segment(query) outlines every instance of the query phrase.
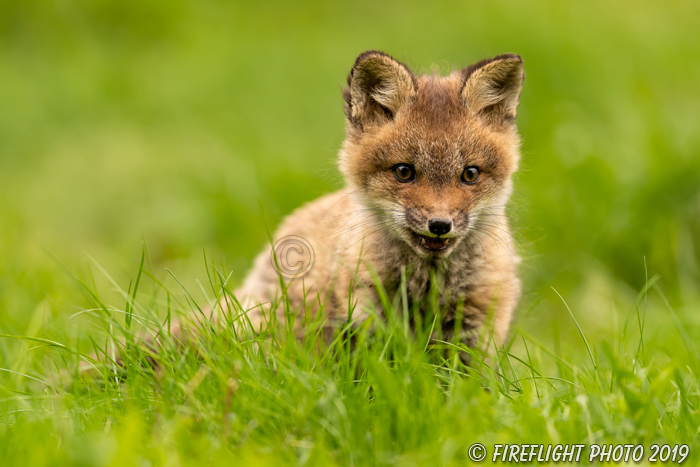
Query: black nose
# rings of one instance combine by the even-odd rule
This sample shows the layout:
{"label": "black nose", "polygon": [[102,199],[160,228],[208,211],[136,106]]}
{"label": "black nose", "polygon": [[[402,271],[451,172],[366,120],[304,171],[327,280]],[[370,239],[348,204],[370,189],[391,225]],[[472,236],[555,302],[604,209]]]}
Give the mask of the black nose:
{"label": "black nose", "polygon": [[451,230],[451,221],[447,219],[442,219],[437,218],[428,220],[428,225],[430,232],[436,235],[443,235],[447,233]]}

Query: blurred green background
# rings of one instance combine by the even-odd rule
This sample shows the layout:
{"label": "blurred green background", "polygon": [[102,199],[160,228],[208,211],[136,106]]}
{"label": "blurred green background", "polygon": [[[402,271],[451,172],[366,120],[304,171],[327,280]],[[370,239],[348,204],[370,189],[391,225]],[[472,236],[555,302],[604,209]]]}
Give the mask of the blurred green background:
{"label": "blurred green background", "polygon": [[[523,262],[524,294],[517,323],[529,332],[550,335],[552,318],[566,311],[549,286],[555,287],[567,300],[593,340],[618,322],[618,314],[628,313],[647,277],[659,274],[661,286],[695,338],[700,337],[700,52],[697,35],[700,4],[691,1],[493,2],[287,2],[35,0],[0,4],[0,331],[14,334],[51,335],[54,328],[72,329],[68,315],[84,303],[62,267],[80,277],[89,277],[89,255],[126,287],[138,265],[142,240],[148,245],[155,275],[164,278],[166,266],[187,283],[207,282],[202,251],[240,282],[254,255],[267,240],[265,217],[272,228],[296,206],[343,186],[334,161],[344,135],[341,90],[356,55],[367,49],[382,49],[408,64],[417,72],[447,71],[502,52],[522,54],[527,75],[518,118],[524,154],[510,211]],[[678,338],[660,307],[648,337],[673,340]],[[4,340],[2,356],[12,355]],[[565,322],[560,332],[575,331]]]}

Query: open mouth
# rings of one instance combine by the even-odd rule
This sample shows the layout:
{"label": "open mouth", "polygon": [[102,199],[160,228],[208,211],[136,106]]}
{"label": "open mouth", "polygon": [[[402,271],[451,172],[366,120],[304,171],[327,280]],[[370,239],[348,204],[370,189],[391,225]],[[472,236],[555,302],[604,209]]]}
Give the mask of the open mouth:
{"label": "open mouth", "polygon": [[420,245],[427,250],[432,251],[438,251],[445,250],[448,246],[450,242],[450,238],[430,237],[413,233],[419,240]]}

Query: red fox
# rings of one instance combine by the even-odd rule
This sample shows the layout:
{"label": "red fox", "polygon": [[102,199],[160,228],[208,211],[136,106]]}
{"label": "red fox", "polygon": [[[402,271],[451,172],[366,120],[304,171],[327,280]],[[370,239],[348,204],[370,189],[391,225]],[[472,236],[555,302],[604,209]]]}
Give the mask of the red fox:
{"label": "red fox", "polygon": [[[261,330],[270,313],[282,313],[283,306],[275,306],[284,286],[291,309],[301,313],[323,311],[324,335],[350,320],[361,323],[374,310],[382,312],[376,284],[380,284],[390,298],[402,292],[412,313],[424,313],[428,295],[438,304],[442,339],[457,339],[472,348],[477,347],[488,318],[496,345],[504,342],[520,292],[517,270],[520,259],[516,256],[505,213],[519,159],[519,138],[514,120],[524,77],[522,58],[511,53],[484,60],[445,76],[416,76],[408,67],[381,51],[367,51],[358,56],[351,70],[344,93],[347,136],[339,155],[339,165],[347,183],[346,188],[307,204],[288,216],[274,236],[278,241],[260,254],[242,286],[234,294],[256,331]],[[168,325],[168,335],[184,344],[197,334],[190,321]],[[140,340],[155,354],[160,331]],[[226,295],[219,303],[219,309],[237,309]],[[208,313],[214,322],[220,319],[216,307]],[[80,363],[83,370],[91,368],[87,361]],[[300,319],[296,330],[303,332]],[[114,361],[122,365],[120,355]]]}
{"label": "red fox", "polygon": [[390,297],[400,291],[403,278],[409,302],[419,303],[433,287],[439,294],[443,332],[461,328],[460,339],[472,348],[488,316],[492,316],[493,334],[497,344],[505,339],[520,292],[520,282],[517,276],[518,257],[515,253],[505,213],[519,159],[519,138],[514,120],[524,77],[522,58],[511,53],[482,61],[444,77],[434,75],[416,76],[408,67],[381,51],[367,51],[358,56],[349,74],[344,94],[347,136],[339,155],[339,167],[348,185],[344,189],[307,204],[288,216],[274,236],[285,248],[270,247],[261,253],[236,295],[255,327],[262,322],[264,305],[280,295],[280,264],[284,262],[288,297],[294,310],[321,300],[324,317],[329,323],[347,321],[350,292],[356,301],[352,320],[364,320],[370,307],[379,308],[375,282],[378,278]]}

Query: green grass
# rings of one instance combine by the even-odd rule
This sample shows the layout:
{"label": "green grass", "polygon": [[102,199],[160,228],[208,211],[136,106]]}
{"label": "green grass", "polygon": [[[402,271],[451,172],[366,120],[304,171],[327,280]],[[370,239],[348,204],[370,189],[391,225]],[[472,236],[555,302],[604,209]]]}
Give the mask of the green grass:
{"label": "green grass", "polygon": [[[212,463],[463,464],[469,444],[522,443],[688,443],[695,457],[699,447],[700,240],[700,56],[696,25],[700,7],[694,2],[471,2],[360,2],[341,4],[308,2],[56,1],[32,0],[0,4],[0,335],[0,456],[6,465],[200,464],[203,459]],[[231,326],[205,330],[200,343],[189,350],[163,349],[156,375],[139,364],[144,354],[129,349],[126,380],[116,382],[104,353],[95,364],[98,380],[73,382],[72,371],[96,349],[118,349],[146,327],[160,330],[169,316],[188,315],[239,284],[274,226],[295,207],[343,185],[334,163],[343,135],[341,87],[355,56],[370,47],[388,51],[417,71],[446,70],[507,51],[523,55],[527,77],[517,119],[523,138],[523,157],[510,212],[523,264],[524,291],[508,347],[470,373],[455,360],[454,346],[438,351],[404,330],[400,300],[386,323],[376,319],[361,346],[348,347],[342,339],[327,349],[312,335],[300,343],[275,328],[275,336],[240,338]]]}
{"label": "green grass", "polygon": [[[3,338],[18,340],[31,358],[2,371],[10,373],[0,407],[3,413],[2,456],[11,465],[39,465],[52,464],[104,465],[148,462],[152,465],[218,463],[382,464],[465,464],[469,445],[478,442],[490,448],[501,443],[645,444],[648,457],[651,444],[688,444],[697,451],[700,393],[698,350],[671,309],[648,310],[646,288],[627,308],[618,336],[591,348],[582,328],[574,346],[590,358],[575,359],[540,342],[523,329],[517,329],[509,343],[488,356],[473,350],[471,368],[464,367],[458,354],[468,350],[455,343],[430,340],[433,322],[427,321],[413,333],[406,325],[402,293],[387,302],[385,319],[373,317],[360,328],[344,327],[328,345],[322,341],[322,320],[307,315],[307,333],[301,341],[294,338],[290,317],[294,313],[283,296],[271,308],[284,308],[285,322],[268,321],[261,333],[255,333],[236,304],[218,309],[224,319],[220,328],[209,325],[207,307],[230,293],[225,275],[208,265],[210,284],[195,293],[169,289],[140,267],[135,280],[126,290],[114,284],[123,301],[123,306],[107,306],[88,285],[77,283],[93,305],[82,313],[105,332],[91,332],[93,354],[79,352],[76,344],[20,336]],[[658,311],[679,324],[674,336],[680,343],[677,355],[643,338],[648,315]],[[184,348],[169,336],[169,320],[184,317],[198,333]],[[136,344],[144,328],[163,337],[157,353]],[[113,363],[116,354],[124,356],[123,370]],[[80,361],[90,362],[81,377]],[[40,448],[27,440],[42,440]],[[573,311],[569,318],[578,326]]]}

